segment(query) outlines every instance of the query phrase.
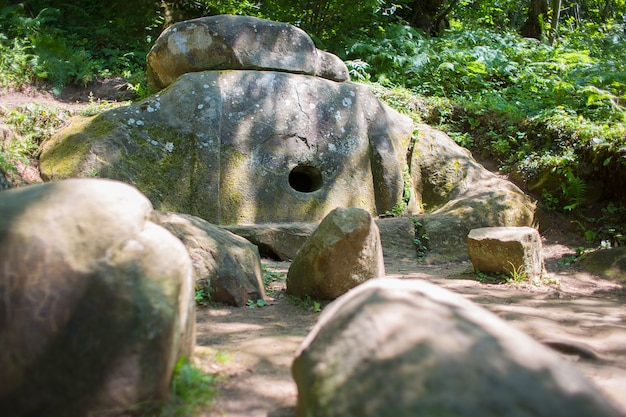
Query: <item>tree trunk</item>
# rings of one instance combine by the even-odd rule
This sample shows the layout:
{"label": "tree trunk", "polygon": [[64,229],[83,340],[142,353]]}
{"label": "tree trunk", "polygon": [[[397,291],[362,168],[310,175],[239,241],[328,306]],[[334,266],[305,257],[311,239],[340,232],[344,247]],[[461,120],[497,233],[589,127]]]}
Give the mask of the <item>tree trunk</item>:
{"label": "tree trunk", "polygon": [[552,0],[552,18],[550,31],[549,40],[550,45],[553,44],[557,36],[558,27],[560,18],[561,9],[561,5],[562,1],[560,0]]}
{"label": "tree trunk", "polygon": [[528,12],[527,19],[522,27],[521,32],[522,36],[541,40],[543,37],[544,16],[546,16],[548,12],[548,5],[547,0],[531,0]]}
{"label": "tree trunk", "polygon": [[436,35],[445,29],[447,25],[447,17],[454,7],[458,2],[458,0],[414,0],[402,11],[397,13],[406,20],[409,25],[422,30],[431,35]]}

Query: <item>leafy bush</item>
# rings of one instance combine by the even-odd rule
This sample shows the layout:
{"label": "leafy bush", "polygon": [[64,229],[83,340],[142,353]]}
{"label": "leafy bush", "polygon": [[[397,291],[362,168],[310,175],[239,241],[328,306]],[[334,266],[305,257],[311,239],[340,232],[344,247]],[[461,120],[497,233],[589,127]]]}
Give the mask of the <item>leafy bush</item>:
{"label": "leafy bush", "polygon": [[[57,95],[66,84],[85,84],[96,78],[105,78],[115,75],[137,80],[137,74],[143,74],[145,66],[145,57],[152,39],[149,35],[140,38],[131,23],[145,7],[141,7],[124,19],[105,17],[104,9],[112,14],[111,4],[100,4],[96,6],[95,2],[83,2],[83,8],[60,2],[32,2],[0,6],[0,86],[18,86],[44,81],[52,86]],[[155,17],[152,22],[146,17],[142,17],[146,32],[155,31],[159,19]]]}
{"label": "leafy bush", "polygon": [[69,112],[53,107],[31,103],[22,107],[9,111],[0,118],[0,122],[10,130],[11,134],[0,145],[0,171],[6,173],[14,172],[16,162],[21,162],[28,165],[31,159],[34,160],[38,157],[39,145],[48,138],[69,119]]}
{"label": "leafy bush", "polygon": [[216,387],[218,378],[214,375],[205,373],[203,370],[195,366],[192,362],[185,358],[181,358],[175,366],[172,382],[171,395],[171,400],[166,404],[156,410],[148,408],[141,410],[143,416],[179,417],[194,415],[198,414],[200,409],[210,406],[216,393]]}

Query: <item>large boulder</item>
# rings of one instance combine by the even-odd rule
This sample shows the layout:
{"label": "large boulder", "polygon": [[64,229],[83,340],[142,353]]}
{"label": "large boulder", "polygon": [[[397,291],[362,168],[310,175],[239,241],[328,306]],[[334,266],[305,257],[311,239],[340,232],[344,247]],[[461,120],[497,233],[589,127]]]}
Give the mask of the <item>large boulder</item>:
{"label": "large boulder", "polygon": [[534,220],[535,205],[533,201],[512,183],[490,172],[477,162],[468,150],[458,145],[446,134],[427,125],[417,125],[418,134],[411,161],[411,174],[416,193],[416,200],[425,208],[425,213],[415,218],[420,225],[417,238],[427,237],[430,251],[426,261],[435,262],[456,259],[467,259],[466,238],[470,230],[484,227],[531,226]]}
{"label": "large boulder", "polygon": [[92,118],[75,120],[44,145],[40,160],[40,168],[45,179],[52,180],[73,177],[97,176],[122,180],[131,183],[148,196],[158,210],[189,213],[215,224],[253,224],[271,222],[318,222],[335,207],[355,207],[364,209],[373,215],[391,210],[403,197],[407,149],[413,130],[412,121],[381,103],[366,86],[348,82],[338,83],[317,77],[278,72],[241,70],[188,73],[182,76],[167,89],[139,103],[110,110]]}
{"label": "large boulder", "polygon": [[0,408],[6,416],[81,416],[121,412],[137,405],[167,399],[172,375],[177,360],[192,355],[194,345],[195,310],[191,262],[183,244],[166,230],[147,220],[152,210],[150,201],[129,185],[112,181],[82,179],[44,184],[0,192],[0,365]]}
{"label": "large boulder", "polygon": [[262,269],[259,252],[256,246],[245,239],[219,227],[194,216],[183,214],[156,211],[152,213],[151,220],[168,230],[182,241],[187,249],[193,264],[196,282],[199,287],[208,288],[211,301],[224,303],[235,306],[243,306],[250,300],[264,299],[265,295],[262,276]]}
{"label": "large boulder", "polygon": [[622,415],[594,385],[557,354],[489,312],[458,295],[427,282],[415,280],[400,280],[388,278],[371,280],[354,289],[325,308],[314,327],[301,346],[292,365],[292,372],[298,388],[296,417],[407,417],[418,416],[493,417],[509,416],[528,417],[616,417]]}
{"label": "large boulder", "polygon": [[319,76],[335,81],[349,81],[349,75],[346,65],[335,55],[317,49],[312,40],[304,31],[292,25],[246,16],[218,15],[179,22],[169,27],[158,37],[147,56],[148,85],[155,90],[160,90],[168,86],[185,73],[209,70],[242,69],[280,71]]}
{"label": "large boulder", "polygon": [[385,271],[382,248],[378,228],[369,214],[364,210],[353,208],[337,208],[327,215],[315,231],[298,252],[289,269],[286,284],[286,293],[299,297],[309,296],[321,299],[334,299],[369,279],[384,276]]}

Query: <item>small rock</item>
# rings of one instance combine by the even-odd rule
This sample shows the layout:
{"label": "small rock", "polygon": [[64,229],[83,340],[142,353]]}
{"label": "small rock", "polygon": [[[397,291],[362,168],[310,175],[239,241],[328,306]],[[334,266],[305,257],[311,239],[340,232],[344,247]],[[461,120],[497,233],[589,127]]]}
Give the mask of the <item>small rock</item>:
{"label": "small rock", "polygon": [[287,278],[287,293],[300,297],[309,296],[322,299],[334,299],[367,280],[371,278],[385,276],[385,271],[382,248],[378,228],[367,211],[355,208],[337,208],[326,216],[298,253],[290,266]]}
{"label": "small rock", "polygon": [[475,270],[488,273],[525,274],[527,278],[531,280],[541,278],[545,271],[542,250],[542,245],[539,233],[536,229],[529,227],[485,227],[471,230],[467,238],[467,244],[469,256]]}

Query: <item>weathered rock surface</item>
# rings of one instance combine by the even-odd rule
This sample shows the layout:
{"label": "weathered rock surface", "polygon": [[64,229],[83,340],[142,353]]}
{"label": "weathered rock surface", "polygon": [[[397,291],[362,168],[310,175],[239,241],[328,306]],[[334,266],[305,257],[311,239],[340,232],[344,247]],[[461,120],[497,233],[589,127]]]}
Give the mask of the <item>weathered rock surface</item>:
{"label": "weathered rock surface", "polygon": [[[257,246],[261,255],[270,258],[282,261],[290,261],[294,259],[300,249],[317,228],[319,223],[265,223],[264,224],[235,226],[222,226],[224,229],[243,237]],[[386,217],[374,219],[379,231],[385,261],[395,259],[415,261],[416,247],[414,242],[415,234],[415,227],[412,219],[405,217]]]}
{"label": "weathered rock surface", "polygon": [[385,262],[402,261],[416,261],[415,226],[412,218],[405,217],[392,217],[388,218],[381,218],[374,220],[379,230]]}
{"label": "weathered rock surface", "polygon": [[265,224],[234,226],[222,226],[227,230],[246,239],[258,247],[260,254],[267,257],[283,261],[290,261],[296,257],[297,253],[318,226],[318,223],[263,223]]}
{"label": "weathered rock surface", "polygon": [[319,76],[335,81],[349,81],[348,69],[343,62],[333,54],[317,49],[311,38],[302,30],[292,25],[262,19],[250,16],[217,15],[179,22],[166,29],[157,39],[147,56],[148,86],[158,91],[170,85],[180,76],[186,73],[210,70],[267,70]]}
{"label": "weathered rock surface", "polygon": [[269,222],[318,222],[335,207],[355,207],[364,209],[373,215],[391,210],[402,198],[404,185],[403,170],[406,166],[406,152],[413,129],[411,120],[379,102],[366,86],[352,83],[337,83],[317,77],[276,72],[243,71],[215,71],[185,74],[167,89],[139,103],[111,110],[89,119],[76,120],[47,143],[40,158],[40,167],[44,178],[51,180],[73,177],[97,176],[130,182],[147,195],[158,210],[189,213],[215,224],[253,224]]}
{"label": "weathered rock surface", "polygon": [[68,180],[0,192],[0,370],[0,409],[4,415],[19,416],[43,415],[64,417],[104,414],[112,410],[122,412],[139,403],[162,400],[168,396],[171,376],[178,358],[192,354],[194,343],[195,309],[191,261],[182,243],[166,230],[147,220],[152,210],[149,200],[129,185],[116,181],[93,180]]}
{"label": "weathered rock surface", "polygon": [[382,248],[378,228],[369,214],[364,210],[352,208],[337,208],[326,216],[298,253],[290,266],[287,277],[287,293],[300,297],[308,296],[321,299],[334,299],[367,280],[372,278],[385,276]]}
{"label": "weathered rock surface", "polygon": [[475,270],[488,273],[519,274],[524,274],[528,279],[533,280],[541,278],[545,271],[540,233],[535,229],[530,227],[489,227],[470,230],[467,239],[467,248],[470,259]]}
{"label": "weathered rock surface", "polygon": [[418,132],[411,163],[411,173],[418,203],[424,206],[426,213],[416,217],[422,226],[420,233],[428,237],[429,251],[426,261],[434,261],[467,258],[466,245],[466,238],[470,230],[483,227],[512,226],[532,226],[535,208],[534,203],[514,184],[490,172],[474,160],[469,151],[459,146],[444,133],[425,125],[418,125]]}
{"label": "weathered rock surface", "polygon": [[580,264],[583,269],[590,272],[604,277],[610,279],[626,282],[626,248],[622,247],[617,247],[613,248],[599,250],[589,253],[581,260]]}
{"label": "weathered rock surface", "polygon": [[195,282],[200,286],[208,288],[211,300],[235,306],[245,306],[248,300],[264,299],[265,295],[259,251],[255,245],[243,238],[194,216],[183,214],[154,211],[151,216],[151,220],[169,231],[183,242],[190,256],[194,269]]}
{"label": "weathered rock surface", "polygon": [[460,296],[424,281],[413,280],[375,279],[361,285],[325,308],[315,326],[301,346],[291,368],[298,387],[298,401],[296,411],[298,417],[345,417],[469,416],[587,417],[621,415],[596,387],[558,355],[497,317]]}

